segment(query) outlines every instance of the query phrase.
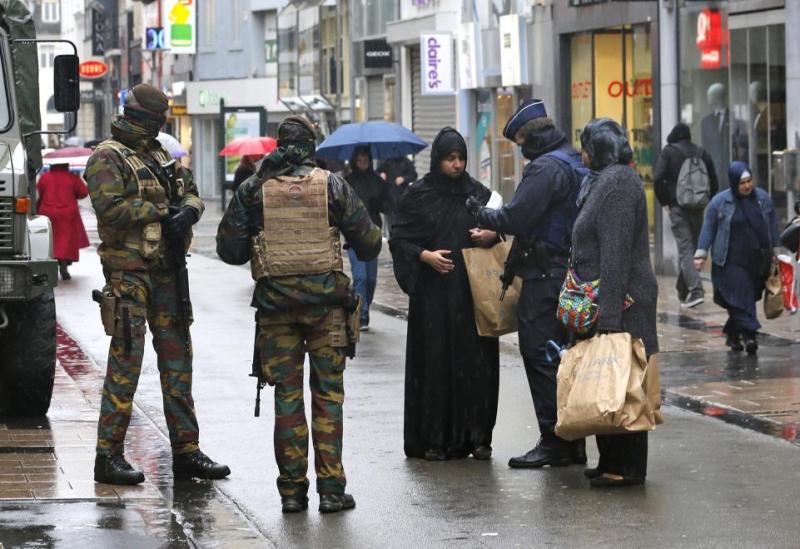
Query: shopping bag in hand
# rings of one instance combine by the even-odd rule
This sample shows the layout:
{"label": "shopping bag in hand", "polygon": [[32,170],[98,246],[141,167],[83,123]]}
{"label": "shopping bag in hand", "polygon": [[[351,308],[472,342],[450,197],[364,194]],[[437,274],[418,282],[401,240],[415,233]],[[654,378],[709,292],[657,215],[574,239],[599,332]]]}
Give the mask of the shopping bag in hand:
{"label": "shopping bag in hand", "polygon": [[765,282],[765,287],[763,303],[764,313],[767,319],[774,319],[779,317],[782,313],[784,309],[784,293],[780,270],[777,264],[772,264],[770,267],[769,275]]}
{"label": "shopping bag in hand", "polygon": [[629,333],[599,334],[587,340],[580,341],[566,353],[561,362],[557,376],[557,417],[556,434],[563,439],[572,440],[596,434],[618,434],[636,431],[652,431],[661,418],[657,422],[655,406],[660,407],[660,390],[658,386],[657,363],[653,362],[656,375],[648,379],[649,386],[645,386],[646,371],[648,367],[644,346],[641,340],[633,341]]}
{"label": "shopping bag in hand", "polygon": [[521,285],[521,279],[516,277],[501,301],[502,283],[499,277],[503,274],[505,260],[512,245],[512,241],[503,241],[490,248],[466,248],[462,250],[472,295],[474,312],[478,335],[495,337],[517,331],[517,307]]}
{"label": "shopping bag in hand", "polygon": [[795,265],[792,256],[782,254],[778,256],[783,292],[784,308],[793,314],[797,312],[798,308],[798,303],[796,279]]}

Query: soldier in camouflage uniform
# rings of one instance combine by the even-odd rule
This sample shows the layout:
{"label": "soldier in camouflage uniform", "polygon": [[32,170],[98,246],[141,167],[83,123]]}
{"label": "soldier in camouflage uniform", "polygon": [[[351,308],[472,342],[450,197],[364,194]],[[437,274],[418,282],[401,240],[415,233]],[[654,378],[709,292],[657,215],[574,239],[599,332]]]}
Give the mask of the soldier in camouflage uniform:
{"label": "soldier in camouflage uniform", "polygon": [[191,239],[191,227],[199,218],[204,208],[189,170],[177,167],[155,138],[166,120],[167,96],[148,84],[139,84],[127,95],[123,116],[117,116],[112,123],[112,138],[100,144],[88,162],[85,175],[97,220],[101,243],[98,249],[106,280],[100,301],[104,326],[111,339],[98,428],[97,452],[94,475],[97,482],[116,484],[137,484],[144,481],[144,475],[131,467],[124,457],[124,444],[143,358],[146,324],[150,326],[158,359],[165,414],[173,452],[173,471],[176,478],[220,479],[230,474],[228,467],[214,462],[198,449],[199,431],[191,392],[192,374],[192,353],[188,327],[191,322],[191,305],[179,295],[179,268]]}
{"label": "soldier in camouflage uniform", "polygon": [[304,407],[303,369],[305,354],[309,353],[314,457],[321,512],[335,512],[355,507],[354,498],[344,492],[346,481],[341,459],[344,388],[343,375],[348,337],[346,304],[352,297],[349,278],[342,272],[340,230],[361,261],[376,258],[381,248],[381,232],[372,222],[364,205],[343,179],[315,166],[314,157],[316,131],[305,118],[290,116],[278,128],[278,149],[265,158],[258,172],[239,187],[221,221],[217,236],[217,253],[227,263],[240,265],[250,261],[256,285],[253,299],[259,330],[257,342],[263,379],[275,387],[275,453],[280,473],[277,482],[284,512],[297,512],[308,508],[308,429]]}

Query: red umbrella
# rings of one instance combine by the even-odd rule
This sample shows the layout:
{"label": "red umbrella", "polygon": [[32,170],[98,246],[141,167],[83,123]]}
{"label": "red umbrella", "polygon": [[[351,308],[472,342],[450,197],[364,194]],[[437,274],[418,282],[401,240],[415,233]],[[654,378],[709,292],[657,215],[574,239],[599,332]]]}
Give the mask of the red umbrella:
{"label": "red umbrella", "polygon": [[268,137],[246,137],[234,139],[229,143],[219,152],[219,156],[236,156],[259,155],[264,155],[273,151],[277,146],[277,142],[274,138]]}
{"label": "red umbrella", "polygon": [[48,152],[48,153],[42,157],[45,159],[68,158],[89,156],[93,153],[92,149],[81,147],[65,147]]}

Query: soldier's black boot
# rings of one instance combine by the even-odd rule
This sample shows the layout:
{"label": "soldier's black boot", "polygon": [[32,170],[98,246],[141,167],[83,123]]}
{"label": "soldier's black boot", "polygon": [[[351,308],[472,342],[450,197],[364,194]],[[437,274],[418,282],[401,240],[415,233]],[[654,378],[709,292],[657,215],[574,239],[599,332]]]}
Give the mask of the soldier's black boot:
{"label": "soldier's black boot", "polygon": [[587,458],[585,444],[585,439],[579,439],[569,443],[570,447],[570,451],[573,464],[583,465],[587,463]]}
{"label": "soldier's black boot", "polygon": [[293,496],[289,496],[281,497],[282,509],[282,513],[296,513],[307,509],[308,505],[308,497],[305,495],[297,495]]}
{"label": "soldier's black boot", "polygon": [[183,480],[194,478],[201,479],[217,480],[227,477],[230,473],[229,467],[215,462],[199,450],[190,453],[173,455],[173,469],[174,479]]}
{"label": "soldier's black boot", "polygon": [[319,511],[322,513],[334,513],[355,508],[356,504],[352,495],[344,493],[322,493],[320,496],[320,500]]}
{"label": "soldier's black boot", "polygon": [[508,465],[512,468],[538,468],[548,465],[555,467],[561,467],[569,465],[573,459],[569,443],[565,442],[554,435],[543,435],[533,449],[521,456],[510,458]]}
{"label": "soldier's black boot", "polygon": [[94,471],[94,480],[99,483],[118,485],[135,485],[144,482],[145,478],[144,474],[140,471],[134,469],[125,459],[123,455],[119,454],[112,455],[98,454],[96,456]]}

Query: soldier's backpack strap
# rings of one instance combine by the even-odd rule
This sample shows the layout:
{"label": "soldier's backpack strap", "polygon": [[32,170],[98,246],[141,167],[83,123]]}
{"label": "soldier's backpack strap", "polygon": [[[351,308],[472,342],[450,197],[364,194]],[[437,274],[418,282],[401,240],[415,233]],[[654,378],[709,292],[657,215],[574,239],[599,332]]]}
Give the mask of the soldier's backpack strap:
{"label": "soldier's backpack strap", "polygon": [[144,185],[142,181],[157,181],[156,177],[146,165],[139,157],[136,151],[120,142],[113,139],[109,139],[100,144],[97,149],[110,149],[114,151],[121,157],[123,161],[131,170],[136,178],[139,186],[141,192]]}

